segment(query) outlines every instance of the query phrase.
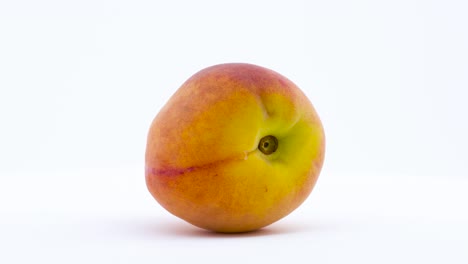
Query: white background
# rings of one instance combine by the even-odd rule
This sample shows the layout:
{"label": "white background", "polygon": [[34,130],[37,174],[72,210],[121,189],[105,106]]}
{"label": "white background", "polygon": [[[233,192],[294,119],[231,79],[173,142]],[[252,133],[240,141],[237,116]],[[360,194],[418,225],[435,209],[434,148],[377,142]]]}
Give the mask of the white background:
{"label": "white background", "polygon": [[[0,4],[0,263],[165,263],[180,262],[237,263],[241,262],[376,263],[468,263],[468,103],[468,5],[466,1],[402,1],[206,1],[24,1],[2,0]],[[191,75],[204,67],[223,62],[249,62],[276,70],[294,81],[311,99],[323,121],[327,137],[327,153],[324,167],[316,188],[306,202],[288,217],[258,232],[229,236],[210,233],[191,226],[164,211],[150,196],[145,186],[143,169],[146,134],[153,117],[180,85]]]}

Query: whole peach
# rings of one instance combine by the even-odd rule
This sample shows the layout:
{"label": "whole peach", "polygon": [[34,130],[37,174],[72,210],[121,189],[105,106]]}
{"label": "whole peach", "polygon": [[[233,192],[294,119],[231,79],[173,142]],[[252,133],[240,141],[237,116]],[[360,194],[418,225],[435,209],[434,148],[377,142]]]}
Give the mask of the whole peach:
{"label": "whole peach", "polygon": [[316,182],[324,160],[325,138],[321,122],[311,103],[300,89],[288,79],[269,69],[249,64],[232,63],[213,66],[200,71],[187,80],[170,99],[157,115],[151,125],[147,139],[146,158],[146,183],[151,194],[166,210],[196,226],[220,232],[243,232],[262,228],[282,218],[294,210],[307,198]]}

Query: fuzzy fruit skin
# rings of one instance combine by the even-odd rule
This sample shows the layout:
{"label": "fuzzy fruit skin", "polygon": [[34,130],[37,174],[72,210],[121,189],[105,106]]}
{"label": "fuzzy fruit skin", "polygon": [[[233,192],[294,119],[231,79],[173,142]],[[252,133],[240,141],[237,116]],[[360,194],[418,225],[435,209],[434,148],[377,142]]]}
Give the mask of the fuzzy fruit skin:
{"label": "fuzzy fruit skin", "polygon": [[[325,150],[325,136],[321,122],[311,103],[299,88],[288,79],[271,70],[250,64],[232,63],[217,65],[201,70],[186,81],[176,92],[153,120],[148,134],[145,159],[146,165],[146,184],[151,194],[166,210],[198,227],[219,232],[244,232],[259,229],[281,219],[295,209],[307,198],[316,182],[323,163]],[[274,135],[278,140],[278,148],[272,155],[266,155],[258,149],[259,140],[268,135]]]}

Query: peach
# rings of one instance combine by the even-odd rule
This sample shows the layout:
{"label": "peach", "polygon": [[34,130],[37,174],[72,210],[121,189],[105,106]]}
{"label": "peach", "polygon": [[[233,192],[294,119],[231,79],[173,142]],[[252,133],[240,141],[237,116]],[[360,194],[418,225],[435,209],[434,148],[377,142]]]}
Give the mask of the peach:
{"label": "peach", "polygon": [[244,232],[258,229],[277,221],[295,210],[309,195],[316,182],[324,160],[325,138],[321,122],[311,103],[302,91],[288,79],[269,69],[249,64],[232,63],[213,66],[202,70],[191,77],[179,88],[153,120],[148,135],[145,159],[146,165],[146,183],[151,194],[167,211],[198,227],[219,232]]}

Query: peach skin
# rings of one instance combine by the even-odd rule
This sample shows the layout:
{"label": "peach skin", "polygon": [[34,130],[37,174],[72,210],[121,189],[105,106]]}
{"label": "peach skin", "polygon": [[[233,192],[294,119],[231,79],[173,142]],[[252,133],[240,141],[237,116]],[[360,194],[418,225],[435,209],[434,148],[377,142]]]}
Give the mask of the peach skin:
{"label": "peach skin", "polygon": [[252,231],[268,225],[291,213],[309,196],[317,180],[323,163],[325,150],[325,136],[321,122],[312,104],[300,89],[288,79],[273,71],[256,65],[237,63],[217,65],[201,70],[186,81],[169,100],[153,120],[148,134],[145,159],[146,169],[146,184],[153,197],[169,212],[200,228],[227,233]]}

